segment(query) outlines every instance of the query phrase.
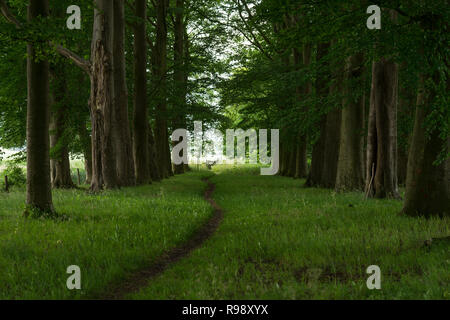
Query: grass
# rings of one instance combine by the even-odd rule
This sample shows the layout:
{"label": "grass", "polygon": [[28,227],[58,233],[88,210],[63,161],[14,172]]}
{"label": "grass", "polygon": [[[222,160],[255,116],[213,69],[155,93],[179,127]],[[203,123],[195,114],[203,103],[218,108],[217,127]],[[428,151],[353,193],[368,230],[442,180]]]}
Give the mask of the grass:
{"label": "grass", "polygon": [[[216,166],[211,180],[217,185],[213,198],[225,211],[224,220],[215,234],[201,247],[156,278],[143,290],[127,297],[135,299],[450,299],[450,256],[448,244],[432,245],[431,249],[422,247],[425,239],[450,236],[450,219],[427,219],[398,216],[403,203],[395,200],[365,200],[362,193],[335,194],[331,190],[302,188],[304,181],[280,177],[259,176],[259,168]],[[99,295],[112,283],[119,283],[128,274],[139,269],[169,249],[185,241],[213,212],[202,196],[207,185],[200,179],[212,173],[204,171],[196,171],[152,185],[112,191],[91,195],[82,190],[54,190],[54,203],[58,212],[67,218],[59,220],[34,220],[21,217],[26,194],[19,187],[8,194],[0,192],[0,299],[76,299]],[[71,265],[80,265],[82,290],[69,291],[66,287],[66,268]],[[381,290],[368,290],[366,268],[377,264],[381,270]]]}
{"label": "grass", "polygon": [[[206,185],[200,178],[208,174],[201,171],[175,177],[152,185],[106,192],[95,195],[88,194],[83,190],[57,190],[53,192],[54,204],[58,213],[66,218],[59,220],[40,219],[25,219],[21,215],[24,209],[25,195],[24,191],[18,188],[9,193],[0,192],[0,299],[77,299],[101,294],[110,283],[119,282],[130,272],[135,271],[167,250],[186,240],[212,213],[212,208],[202,199]],[[69,265],[78,265],[81,269],[81,280],[82,290],[69,291],[66,286],[66,281],[69,276],[65,271]]]}
{"label": "grass", "polygon": [[[217,174],[212,180],[217,186],[214,197],[218,203],[225,211],[225,218],[215,235],[201,248],[197,250],[188,258],[179,262],[140,292],[128,297],[136,299],[450,299],[450,254],[448,244],[432,246],[430,250],[423,247],[424,240],[434,237],[450,236],[450,219],[427,219],[398,216],[403,203],[395,200],[364,200],[363,193],[336,194],[330,190],[302,188],[304,181],[280,177],[260,176],[257,169],[229,169],[222,167],[215,167]],[[365,270],[371,265],[378,265],[381,270],[381,290],[369,290],[365,284],[369,276]]]}

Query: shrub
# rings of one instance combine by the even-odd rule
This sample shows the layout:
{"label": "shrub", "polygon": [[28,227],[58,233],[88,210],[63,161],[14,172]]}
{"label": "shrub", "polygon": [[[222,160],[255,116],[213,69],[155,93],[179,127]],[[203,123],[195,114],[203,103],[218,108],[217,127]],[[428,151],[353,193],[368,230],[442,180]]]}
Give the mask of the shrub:
{"label": "shrub", "polygon": [[1,181],[2,189],[6,188],[5,187],[5,184],[4,177],[8,175],[8,182],[9,186],[22,186],[26,184],[26,177],[24,171],[21,167],[14,163],[8,163],[6,168],[1,174]]}

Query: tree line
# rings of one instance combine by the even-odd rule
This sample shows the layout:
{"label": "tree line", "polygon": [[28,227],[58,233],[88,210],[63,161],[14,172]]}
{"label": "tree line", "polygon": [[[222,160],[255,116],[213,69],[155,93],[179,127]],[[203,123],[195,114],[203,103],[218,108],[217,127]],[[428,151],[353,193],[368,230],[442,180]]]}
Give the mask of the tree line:
{"label": "tree line", "polygon": [[[400,199],[399,185],[406,185],[403,213],[410,215],[448,215],[450,210],[449,125],[449,11],[447,1],[440,0],[425,4],[418,0],[357,1],[227,0],[153,0],[84,0],[79,3],[83,13],[82,30],[68,31],[65,25],[67,1],[27,0],[10,1],[0,0],[0,7],[4,18],[1,22],[1,81],[0,144],[5,147],[27,145],[27,205],[43,212],[53,211],[51,187],[71,188],[69,154],[84,154],[88,182],[92,191],[150,183],[190,170],[187,165],[172,165],[170,158],[171,141],[168,133],[177,128],[189,128],[195,120],[202,120],[223,130],[230,127],[280,128],[280,175],[306,179],[306,186],[331,188],[337,191],[364,191],[367,197]],[[367,8],[374,3],[381,8],[381,30],[367,29]]]}

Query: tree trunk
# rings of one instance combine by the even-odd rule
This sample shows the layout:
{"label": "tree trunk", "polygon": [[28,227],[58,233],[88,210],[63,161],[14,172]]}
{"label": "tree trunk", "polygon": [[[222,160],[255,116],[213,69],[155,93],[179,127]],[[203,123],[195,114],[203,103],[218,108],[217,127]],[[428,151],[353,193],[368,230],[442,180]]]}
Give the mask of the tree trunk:
{"label": "tree trunk", "polygon": [[362,191],[364,188],[363,140],[364,116],[364,95],[353,97],[354,88],[360,88],[364,86],[363,75],[364,55],[360,53],[349,58],[346,65],[345,80],[344,97],[342,113],[340,139],[340,144],[335,191]]}
{"label": "tree trunk", "polygon": [[53,91],[51,100],[53,103],[52,107],[50,128],[51,126],[50,137],[51,156],[52,180],[51,178],[53,188],[71,188],[75,187],[71,177],[69,153],[67,145],[68,143],[66,128],[67,130],[67,118],[69,113],[69,109],[66,103],[67,88],[66,77],[64,70],[59,70],[57,65],[53,75]]}
{"label": "tree trunk", "polygon": [[[398,191],[397,172],[397,115],[398,93],[398,64],[383,58],[379,61],[373,63],[372,70],[372,81],[369,120],[366,172],[366,189],[370,196],[378,198],[401,198]],[[373,167],[375,175],[371,184]]]}
{"label": "tree trunk", "polygon": [[327,114],[326,121],[326,134],[324,144],[324,159],[323,170],[321,180],[321,187],[334,189],[336,184],[337,170],[339,156],[341,117],[341,109],[334,109]]}
{"label": "tree trunk", "polygon": [[323,116],[319,124],[320,131],[319,134],[320,135],[316,143],[314,144],[312,153],[311,168],[309,172],[305,186],[310,187],[319,187],[323,185],[321,180],[324,167],[325,146],[326,124],[326,116]]}
{"label": "tree trunk", "polygon": [[308,167],[307,162],[307,142],[303,139],[307,139],[303,135],[299,135],[298,140],[299,138],[295,152],[296,152],[295,174],[294,178],[299,179],[308,177],[307,176]]}
{"label": "tree trunk", "polygon": [[136,23],[134,27],[134,51],[135,55],[134,70],[134,118],[133,145],[135,166],[136,178],[136,183],[140,185],[150,183],[152,179],[150,172],[149,143],[149,128],[148,117],[147,94],[147,63],[146,28],[146,11],[147,9],[146,0],[136,0],[135,7],[135,15],[141,20]]}
{"label": "tree trunk", "polygon": [[167,25],[166,21],[167,11],[167,5],[166,0],[157,0],[156,5],[157,17],[156,38],[157,36],[155,50],[156,48],[155,82],[157,97],[156,113],[155,117],[156,123],[155,131],[156,147],[158,163],[162,178],[166,178],[172,175],[172,168],[168,165],[170,161],[169,154],[169,144],[167,122],[168,118],[167,109],[167,86],[166,82],[167,76]]}
{"label": "tree trunk", "polygon": [[[49,102],[49,64],[47,60],[37,60],[40,50],[34,44],[30,43],[27,46],[27,70],[28,88],[27,111],[27,210],[24,215],[28,215],[37,210],[42,213],[51,213],[54,211],[52,199],[50,175],[49,138],[50,107]],[[28,21],[33,22],[38,16],[47,17],[49,12],[48,0],[34,0],[29,2],[28,11]]]}
{"label": "tree trunk", "polygon": [[113,0],[114,4],[114,39],[113,41],[114,65],[114,128],[113,133],[114,137],[117,168],[118,182],[120,186],[131,186],[136,184],[134,163],[132,155],[133,150],[129,123],[128,108],[128,91],[126,82],[125,53],[124,47],[125,27],[124,0]]}
{"label": "tree trunk", "polygon": [[[185,128],[186,124],[185,120],[186,112],[186,95],[185,88],[184,44],[184,25],[183,21],[184,13],[184,0],[176,0],[176,10],[174,22],[174,77],[175,96],[174,103],[174,114],[173,129]],[[174,165],[174,174],[180,174],[184,173],[184,164],[180,164],[178,165]],[[175,141],[172,145],[176,145],[179,142]],[[183,156],[182,151],[179,156]]]}
{"label": "tree trunk", "polygon": [[[340,145],[340,137],[342,114],[342,106],[340,102],[336,105],[333,105],[326,117],[326,131],[324,145],[324,159],[323,170],[321,180],[322,187],[327,188],[334,189],[336,185],[337,170],[338,164]],[[337,101],[342,101],[340,96],[342,92],[343,68],[340,66],[330,66],[330,73],[334,81],[331,84],[329,90],[329,95],[332,100],[330,101],[335,101],[335,97],[338,97]],[[331,45],[335,44],[334,40]]]}
{"label": "tree trunk", "polygon": [[149,161],[149,166],[150,170],[151,178],[154,181],[161,181],[162,179],[161,172],[158,165],[158,161],[156,149],[156,145],[153,134],[152,130],[149,126],[148,135],[148,139],[149,143],[148,145]]}
{"label": "tree trunk", "polygon": [[[189,81],[190,59],[190,45],[189,36],[187,30],[187,19],[185,19],[184,28],[184,62],[184,104],[186,108],[188,108],[187,97],[188,91],[189,93]],[[184,164],[184,171],[187,172],[191,171],[191,167],[190,169],[188,162],[187,164]],[[185,124],[185,128],[187,129],[186,117],[184,118]]]}
{"label": "tree trunk", "polygon": [[280,171],[279,171],[281,176],[287,176],[288,166],[289,153],[288,150],[288,144],[286,138],[284,138],[282,142],[281,140],[280,147]]}
{"label": "tree trunk", "polygon": [[90,100],[92,124],[92,158],[93,164],[91,188],[92,192],[102,190],[103,184],[106,189],[110,189],[118,187],[117,171],[113,134],[114,116],[114,106],[113,102],[114,92],[113,69],[113,19],[114,13],[112,0],[95,0],[94,22],[91,55],[92,64],[91,81],[91,95]]}
{"label": "tree trunk", "polygon": [[91,184],[92,176],[92,153],[91,138],[89,135],[88,130],[87,130],[85,121],[84,121],[82,122],[81,122],[78,128],[78,132],[82,146],[82,150],[83,150],[85,170],[86,175],[85,184],[89,185]]}
{"label": "tree trunk", "polygon": [[434,165],[444,145],[444,141],[439,137],[439,128],[435,128],[430,132],[428,138],[426,130],[423,125],[427,117],[432,111],[431,107],[433,95],[425,90],[425,76],[421,75],[419,90],[417,98],[417,108],[413,135],[408,162],[406,190],[403,213],[412,216],[450,216],[450,193],[449,186],[448,160],[444,161],[438,165]]}
{"label": "tree trunk", "polygon": [[286,176],[291,177],[295,177],[296,169],[296,160],[297,154],[295,146],[296,146],[296,141],[294,141],[290,143],[290,149],[288,157],[288,165],[287,172]]}
{"label": "tree trunk", "polygon": [[[321,105],[328,94],[327,85],[327,80],[323,73],[318,73],[316,81],[316,93],[319,102],[316,108],[317,112],[323,113],[319,122],[319,137],[313,148],[311,164],[311,169],[306,182],[306,186],[311,187],[318,187],[322,186],[322,176],[324,168],[325,156],[326,121],[326,112],[320,111],[328,106]],[[329,43],[318,44],[317,57],[316,59],[318,63],[327,55],[330,45]]]}
{"label": "tree trunk", "polygon": [[[300,133],[298,138],[298,142],[296,152],[296,169],[295,178],[307,178],[308,174],[307,155],[307,151],[308,141],[307,135]],[[312,48],[311,44],[308,43],[303,46],[303,66],[306,67],[311,64],[311,60]],[[305,85],[303,89],[301,87],[297,88],[297,93],[298,99],[307,98],[312,92],[312,83],[310,82]],[[294,60],[297,60],[295,50],[294,51]],[[302,97],[301,92],[304,92]],[[295,62],[297,64],[299,63]]]}

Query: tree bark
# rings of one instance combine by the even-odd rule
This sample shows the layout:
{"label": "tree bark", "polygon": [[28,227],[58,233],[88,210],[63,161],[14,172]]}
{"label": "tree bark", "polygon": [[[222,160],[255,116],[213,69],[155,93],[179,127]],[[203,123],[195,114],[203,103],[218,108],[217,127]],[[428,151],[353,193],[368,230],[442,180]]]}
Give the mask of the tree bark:
{"label": "tree bark", "polygon": [[[186,108],[188,108],[187,97],[187,95],[189,91],[189,81],[190,59],[190,43],[189,36],[187,30],[187,23],[188,25],[187,18],[185,19],[184,28],[184,57],[183,55],[184,61],[184,103]],[[188,162],[187,164],[184,164],[184,171],[187,172],[191,171],[191,167],[190,169]],[[187,130],[186,116],[184,119],[185,127]]]}
{"label": "tree bark", "polygon": [[136,183],[140,185],[143,184],[151,183],[152,179],[150,172],[149,137],[149,131],[147,97],[147,57],[146,34],[146,13],[147,9],[146,0],[136,0],[135,7],[135,15],[140,19],[134,26],[134,52],[135,56],[134,67],[134,117],[133,146],[136,177]]}
{"label": "tree bark", "polygon": [[307,176],[308,169],[307,158],[307,142],[303,140],[306,136],[299,134],[299,138],[298,136],[299,141],[296,148],[295,153],[296,151],[295,173],[294,178],[299,179],[308,177]]}
{"label": "tree bark", "polygon": [[345,76],[346,81],[344,89],[344,97],[342,113],[340,139],[340,146],[335,190],[339,192],[344,191],[362,191],[364,187],[363,133],[364,123],[364,95],[353,98],[353,89],[363,87],[364,83],[362,75],[363,75],[364,56],[361,52],[350,57],[347,62]]}
{"label": "tree bark", "polygon": [[[27,46],[27,74],[28,88],[27,111],[27,209],[25,216],[35,212],[35,210],[41,213],[52,213],[54,210],[52,199],[50,175],[49,138],[50,107],[49,98],[49,64],[47,60],[41,58],[37,59],[39,49],[35,48],[35,44],[29,43]],[[28,11],[28,21],[33,22],[38,16],[47,17],[49,12],[48,0],[34,0],[29,2]]]}
{"label": "tree bark", "polygon": [[128,91],[126,82],[125,51],[124,47],[125,45],[125,25],[124,0],[113,0],[114,4],[114,38],[113,43],[114,65],[114,126],[113,133],[114,137],[117,168],[118,182],[119,186],[131,186],[136,184],[134,163],[132,155],[133,151],[129,122],[128,109]]}
{"label": "tree bark", "polygon": [[52,178],[51,180],[53,188],[71,188],[75,187],[71,177],[69,153],[67,145],[68,144],[67,133],[67,118],[69,113],[69,109],[65,100],[67,93],[67,86],[64,70],[55,70],[53,78],[53,101],[51,116],[51,125],[50,137],[51,155]]}
{"label": "tree bark", "polygon": [[295,140],[290,143],[291,146],[288,157],[288,163],[287,174],[285,174],[289,177],[295,177],[296,169],[296,160],[297,154],[295,146],[296,146],[296,142]]}
{"label": "tree bark", "polygon": [[[294,148],[295,156],[295,169],[294,178],[298,179],[302,178],[306,178],[308,173],[307,156],[307,135],[303,134],[300,129],[297,138],[296,136],[297,141]],[[297,48],[294,48],[293,52],[294,64],[298,69],[303,62],[303,66],[308,66],[311,62],[311,45],[306,43],[303,47],[302,55]],[[301,100],[302,99],[310,94],[313,86],[309,83],[304,86],[305,87],[297,86],[296,91],[297,99]]]}
{"label": "tree bark", "polygon": [[[366,189],[369,195],[376,198],[401,198],[398,191],[397,168],[397,116],[398,94],[398,65],[394,62],[390,61],[385,58],[381,58],[380,61],[374,62],[372,66],[372,81],[369,120],[367,153],[366,172]],[[372,167],[375,174],[372,185],[370,182],[372,179]]]}
{"label": "tree bark", "polygon": [[333,109],[327,114],[326,121],[326,134],[324,144],[324,159],[323,170],[321,180],[321,187],[334,189],[336,184],[337,170],[339,156],[341,117],[341,109]]}
{"label": "tree bark", "polygon": [[[410,216],[450,216],[450,199],[448,161],[444,161],[437,165],[435,163],[441,151],[445,141],[440,138],[439,133],[439,128],[435,128],[430,132],[428,137],[424,123],[427,116],[432,112],[431,107],[433,95],[425,90],[425,76],[421,74],[420,81],[419,90],[417,98],[417,108],[412,142],[408,159],[408,166],[405,201],[404,202],[403,213]],[[447,139],[447,147],[450,146]]]}
{"label": "tree bark", "polygon": [[91,75],[91,95],[90,99],[92,126],[92,158],[93,164],[91,188],[92,192],[102,190],[103,184],[106,189],[118,188],[117,169],[113,136],[114,115],[113,108],[114,87],[113,74],[113,19],[114,13],[112,0],[95,0],[94,22],[91,55],[92,68]]}
{"label": "tree bark", "polygon": [[92,154],[91,137],[90,137],[88,129],[86,127],[86,122],[84,121],[79,123],[78,130],[78,135],[79,135],[82,146],[83,153],[84,159],[85,172],[86,174],[85,184],[89,185],[91,184],[92,176]]}
{"label": "tree bark", "polygon": [[161,172],[158,165],[158,161],[156,148],[156,144],[155,142],[153,133],[151,128],[149,126],[148,135],[148,139],[149,143],[148,146],[149,160],[149,164],[151,179],[154,181],[161,181],[162,179]]}
{"label": "tree bark", "polygon": [[167,25],[166,21],[167,13],[167,4],[166,0],[157,0],[156,3],[157,18],[156,35],[157,36],[155,50],[156,48],[155,82],[157,97],[156,114],[155,119],[156,121],[155,134],[158,163],[162,178],[166,178],[172,175],[172,169],[170,165],[170,158],[168,158],[170,154],[169,147],[168,131],[167,122],[168,118],[167,109],[167,54]]}
{"label": "tree bark", "polygon": [[[311,166],[306,183],[306,186],[311,187],[318,187],[322,186],[322,176],[324,168],[325,156],[325,152],[326,122],[326,112],[320,111],[327,106],[321,105],[328,94],[327,85],[327,80],[323,73],[318,73],[316,81],[316,93],[318,100],[318,104],[316,107],[317,112],[322,113],[319,123],[319,137],[313,148]],[[327,55],[330,45],[328,42],[323,44],[319,44],[317,50],[317,62],[319,62]]]}
{"label": "tree bark", "polygon": [[[183,128],[185,129],[186,124],[185,119],[186,101],[185,82],[184,49],[184,32],[185,30],[183,21],[184,13],[184,0],[176,0],[176,10],[174,22],[174,84],[175,90],[174,113],[173,129]],[[180,174],[184,173],[184,164],[180,164],[178,165],[174,165],[174,174]],[[175,146],[178,142],[174,141],[173,143]],[[179,156],[183,156],[182,151]]]}

